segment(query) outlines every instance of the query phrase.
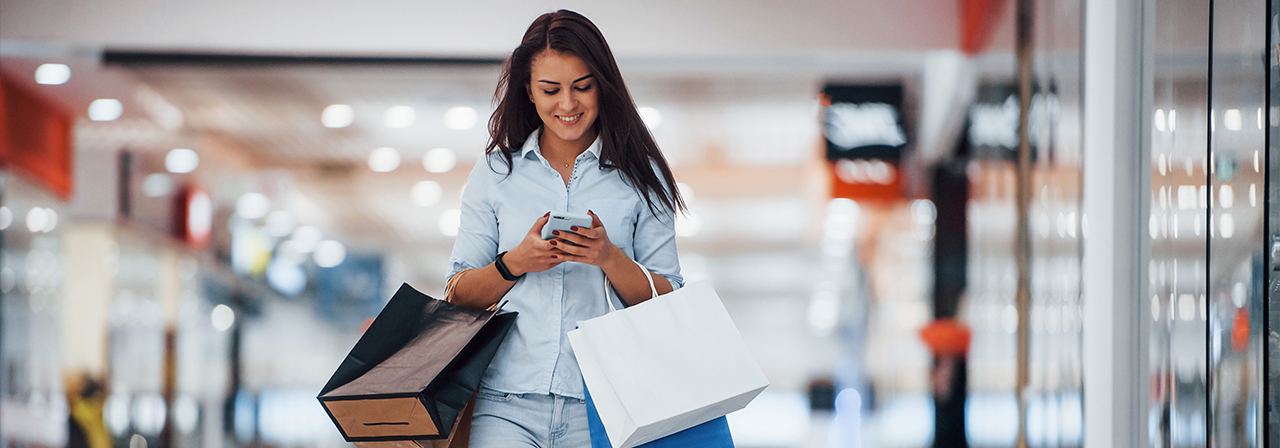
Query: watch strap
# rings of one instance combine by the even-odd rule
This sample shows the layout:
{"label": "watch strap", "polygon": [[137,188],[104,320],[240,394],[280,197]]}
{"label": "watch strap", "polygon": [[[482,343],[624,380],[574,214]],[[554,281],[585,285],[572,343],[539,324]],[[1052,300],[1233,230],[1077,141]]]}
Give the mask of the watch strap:
{"label": "watch strap", "polygon": [[524,276],[523,274],[519,276],[513,275],[503,260],[503,256],[508,252],[504,251],[496,255],[494,264],[496,268],[505,281],[517,281]]}

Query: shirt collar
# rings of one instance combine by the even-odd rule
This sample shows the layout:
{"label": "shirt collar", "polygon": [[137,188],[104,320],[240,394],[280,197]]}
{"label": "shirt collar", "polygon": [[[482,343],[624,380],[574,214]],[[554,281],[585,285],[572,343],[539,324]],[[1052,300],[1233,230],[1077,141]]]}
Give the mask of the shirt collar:
{"label": "shirt collar", "polygon": [[[536,153],[541,155],[541,151],[538,142],[543,128],[539,127],[525,141],[520,153],[522,159],[532,153]],[[600,159],[601,148],[602,144],[598,134],[592,144],[588,147],[586,151],[591,153],[598,159]]]}

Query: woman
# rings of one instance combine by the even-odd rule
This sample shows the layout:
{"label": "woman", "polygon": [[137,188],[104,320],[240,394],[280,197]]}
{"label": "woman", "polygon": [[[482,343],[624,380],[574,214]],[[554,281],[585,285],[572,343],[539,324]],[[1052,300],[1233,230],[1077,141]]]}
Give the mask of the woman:
{"label": "woman", "polygon": [[[604,280],[608,279],[622,304],[633,305],[652,297],[648,275],[661,295],[682,286],[675,244],[674,213],[685,208],[668,165],[639,116],[603,35],[588,19],[572,11],[562,10],[537,17],[505,64],[494,99],[499,103],[490,121],[491,141],[486,149],[487,158],[472,170],[462,202],[462,219],[452,255],[447,297],[454,303],[483,309],[505,299],[504,309],[521,313],[483,378],[473,416],[471,445],[477,447],[513,447],[590,446],[581,374],[566,335],[579,322],[607,313]],[[593,218],[592,228],[559,233],[549,241],[539,236],[551,210],[586,214]]]}

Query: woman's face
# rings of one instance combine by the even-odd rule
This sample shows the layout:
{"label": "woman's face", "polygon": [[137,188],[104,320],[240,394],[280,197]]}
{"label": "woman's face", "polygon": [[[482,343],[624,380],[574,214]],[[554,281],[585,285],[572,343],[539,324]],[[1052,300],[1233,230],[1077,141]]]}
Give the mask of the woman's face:
{"label": "woman's face", "polygon": [[544,125],[544,136],[568,142],[581,142],[584,148],[596,138],[594,123],[598,115],[597,85],[586,64],[577,56],[545,49],[531,62],[531,78],[528,87],[530,97]]}

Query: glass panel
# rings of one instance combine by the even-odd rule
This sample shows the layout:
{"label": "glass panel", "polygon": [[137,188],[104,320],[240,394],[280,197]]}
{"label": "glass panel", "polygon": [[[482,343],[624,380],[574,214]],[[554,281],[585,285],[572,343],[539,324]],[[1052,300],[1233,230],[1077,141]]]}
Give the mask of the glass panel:
{"label": "glass panel", "polygon": [[62,367],[63,334],[60,324],[63,311],[63,279],[67,273],[63,253],[63,229],[67,214],[57,199],[20,177],[0,172],[0,266],[0,367],[0,405],[6,421],[22,422],[22,425],[0,424],[0,446],[63,446],[66,442],[68,409],[65,394]]}
{"label": "glass panel", "polygon": [[1262,365],[1262,311],[1263,245],[1261,189],[1264,185],[1264,115],[1265,89],[1266,9],[1264,1],[1213,1],[1212,8],[1210,88],[1209,238],[1209,302],[1210,434],[1215,446],[1261,446]]}
{"label": "glass panel", "polygon": [[1280,264],[1280,201],[1280,179],[1276,179],[1280,168],[1280,136],[1277,132],[1280,128],[1280,80],[1280,55],[1275,46],[1280,40],[1280,22],[1274,12],[1280,11],[1280,0],[1271,0],[1270,37],[1266,61],[1270,86],[1270,97],[1265,111],[1269,134],[1266,181],[1268,193],[1268,232],[1265,249],[1269,249],[1270,270],[1268,294],[1269,318],[1267,345],[1269,349],[1269,380],[1267,424],[1270,429],[1269,446],[1280,446],[1280,384],[1280,342],[1280,272],[1276,271]]}
{"label": "glass panel", "polygon": [[[1029,380],[1027,395],[1027,441],[1031,447],[1070,447],[1083,445],[1081,328],[1080,314],[1082,237],[1081,212],[1081,22],[1083,2],[1034,1],[1035,27],[1033,34],[1034,73],[1032,105],[1028,120],[1032,150],[1030,218],[1031,254]],[[1015,250],[1016,214],[1016,121],[1003,128],[991,117],[1016,116],[1018,105],[1016,67],[1008,66],[1009,78],[985,78],[979,86],[976,103],[970,111],[969,147],[973,157],[968,170],[971,183],[968,219],[968,283],[962,317],[974,332],[969,361],[968,443],[972,446],[1016,446],[1018,403],[1015,398],[1018,314],[1015,302],[1018,275]],[[1007,68],[993,64],[985,67],[989,73]]]}
{"label": "glass panel", "polygon": [[1153,107],[1151,133],[1151,214],[1148,229],[1142,229],[1143,234],[1152,239],[1148,275],[1150,332],[1149,337],[1149,370],[1151,389],[1148,418],[1150,446],[1198,447],[1206,445],[1206,278],[1206,240],[1208,233],[1206,218],[1208,154],[1209,0],[1157,0],[1154,36]]}
{"label": "glass panel", "polygon": [[1083,2],[1036,0],[1035,4],[1036,26],[1034,32],[1034,94],[1028,119],[1033,155],[1031,204],[1029,208],[1031,233],[1030,376],[1027,412],[1027,436],[1029,445],[1035,447],[1074,447],[1083,445],[1081,325],[1080,320],[1082,237],[1080,230],[1082,188],[1081,129],[1081,90],[1080,67]]}

